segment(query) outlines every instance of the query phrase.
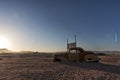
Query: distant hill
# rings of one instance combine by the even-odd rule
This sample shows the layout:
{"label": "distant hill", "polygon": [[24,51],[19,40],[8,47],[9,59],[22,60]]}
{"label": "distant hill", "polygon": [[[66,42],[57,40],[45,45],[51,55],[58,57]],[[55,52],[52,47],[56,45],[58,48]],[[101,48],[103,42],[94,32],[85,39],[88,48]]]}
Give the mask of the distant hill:
{"label": "distant hill", "polygon": [[98,53],[102,53],[113,54],[120,54],[120,51],[94,51],[92,52]]}

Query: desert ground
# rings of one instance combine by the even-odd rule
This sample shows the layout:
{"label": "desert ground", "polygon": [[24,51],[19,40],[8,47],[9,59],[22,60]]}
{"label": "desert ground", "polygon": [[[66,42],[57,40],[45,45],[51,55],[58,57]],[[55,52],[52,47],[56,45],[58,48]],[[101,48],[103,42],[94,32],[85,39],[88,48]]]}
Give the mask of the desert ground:
{"label": "desert ground", "polygon": [[100,63],[96,63],[80,62],[69,62],[65,63],[55,62],[51,61],[53,60],[53,54],[44,54],[36,53],[38,54],[32,53],[28,54],[1,54],[0,57],[0,80],[120,80],[120,54],[111,54],[107,55],[99,56],[101,59]]}

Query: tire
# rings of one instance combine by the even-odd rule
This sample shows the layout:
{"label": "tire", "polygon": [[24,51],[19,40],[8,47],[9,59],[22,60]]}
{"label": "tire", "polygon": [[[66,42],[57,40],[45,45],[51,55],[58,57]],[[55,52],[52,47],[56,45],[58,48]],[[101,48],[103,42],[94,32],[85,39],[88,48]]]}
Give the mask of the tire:
{"label": "tire", "polygon": [[97,60],[95,61],[92,62],[99,63],[99,60]]}

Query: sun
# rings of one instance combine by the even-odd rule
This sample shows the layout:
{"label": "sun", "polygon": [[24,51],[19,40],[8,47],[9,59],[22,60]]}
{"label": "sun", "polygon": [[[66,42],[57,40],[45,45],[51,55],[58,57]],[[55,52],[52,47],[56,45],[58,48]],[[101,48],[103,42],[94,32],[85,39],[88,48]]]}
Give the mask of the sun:
{"label": "sun", "polygon": [[9,50],[10,46],[10,43],[8,39],[4,37],[0,36],[0,48],[8,48]]}

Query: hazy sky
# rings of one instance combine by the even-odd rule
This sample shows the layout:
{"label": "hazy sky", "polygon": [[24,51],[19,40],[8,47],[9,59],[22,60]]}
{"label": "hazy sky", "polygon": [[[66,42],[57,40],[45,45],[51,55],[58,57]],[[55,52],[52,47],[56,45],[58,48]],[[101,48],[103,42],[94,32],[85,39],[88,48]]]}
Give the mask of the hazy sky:
{"label": "hazy sky", "polygon": [[43,51],[45,52],[50,51],[62,51],[66,50],[66,39],[68,38],[70,42],[74,41],[74,36],[76,33],[77,37],[77,45],[84,48],[86,50],[119,50],[120,48],[120,1],[118,0],[0,0],[0,36],[2,36],[6,37],[9,41],[11,45],[10,49],[16,51],[26,50]]}

